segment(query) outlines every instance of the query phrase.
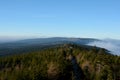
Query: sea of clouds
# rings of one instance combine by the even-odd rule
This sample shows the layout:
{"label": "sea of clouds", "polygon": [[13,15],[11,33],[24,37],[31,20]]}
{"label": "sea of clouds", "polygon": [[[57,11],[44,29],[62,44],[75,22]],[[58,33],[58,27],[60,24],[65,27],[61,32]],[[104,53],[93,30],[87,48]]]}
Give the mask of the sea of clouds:
{"label": "sea of clouds", "polygon": [[88,45],[92,46],[96,46],[99,47],[104,48],[110,51],[110,53],[114,54],[115,55],[119,55],[120,57],[120,40],[109,39],[105,39],[100,41],[95,41],[88,44]]}

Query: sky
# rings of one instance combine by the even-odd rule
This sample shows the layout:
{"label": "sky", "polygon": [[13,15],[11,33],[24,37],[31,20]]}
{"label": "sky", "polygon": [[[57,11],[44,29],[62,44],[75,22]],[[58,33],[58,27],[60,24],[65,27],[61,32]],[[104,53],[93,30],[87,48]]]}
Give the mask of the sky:
{"label": "sky", "polygon": [[120,0],[0,0],[0,37],[73,37],[92,38],[97,38],[101,39],[105,38],[120,39]]}

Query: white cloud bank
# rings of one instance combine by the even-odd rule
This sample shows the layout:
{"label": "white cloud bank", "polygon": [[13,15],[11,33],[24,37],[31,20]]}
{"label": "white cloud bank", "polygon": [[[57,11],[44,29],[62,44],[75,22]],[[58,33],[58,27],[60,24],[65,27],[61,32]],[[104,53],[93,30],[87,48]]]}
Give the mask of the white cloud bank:
{"label": "white cloud bank", "polygon": [[120,57],[120,40],[106,39],[105,40],[92,42],[87,45],[94,46],[95,46],[107,49],[108,50],[113,54],[115,55],[119,55]]}

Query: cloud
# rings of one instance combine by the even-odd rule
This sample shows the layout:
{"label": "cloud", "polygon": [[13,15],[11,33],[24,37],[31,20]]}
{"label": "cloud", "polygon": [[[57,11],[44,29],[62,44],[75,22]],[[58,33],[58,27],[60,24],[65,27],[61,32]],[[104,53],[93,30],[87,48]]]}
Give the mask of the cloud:
{"label": "cloud", "polygon": [[115,55],[119,55],[120,57],[120,41],[118,40],[108,39],[104,39],[106,40],[92,42],[87,45],[95,46],[107,49],[108,50],[113,54]]}

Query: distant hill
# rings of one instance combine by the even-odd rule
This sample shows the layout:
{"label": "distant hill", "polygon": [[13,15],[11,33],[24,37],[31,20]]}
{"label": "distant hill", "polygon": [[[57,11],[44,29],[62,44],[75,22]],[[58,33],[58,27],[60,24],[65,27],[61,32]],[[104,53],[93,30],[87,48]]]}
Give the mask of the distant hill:
{"label": "distant hill", "polygon": [[0,56],[9,55],[22,53],[27,52],[39,50],[47,47],[59,44],[72,43],[74,44],[85,45],[92,42],[97,41],[101,41],[97,39],[87,38],[72,38],[58,37],[54,37],[52,38],[43,38],[29,39],[22,40],[10,42],[5,43],[1,43],[0,46]]}
{"label": "distant hill", "polygon": [[72,42],[84,45],[90,43],[91,42],[98,41],[98,39],[86,38],[68,38],[58,37],[54,37],[52,38],[43,38],[29,39],[22,40],[16,41],[5,43],[1,44],[3,43],[0,44],[0,48],[3,47],[1,48],[5,47],[6,49],[6,47],[11,48],[21,47],[31,45],[41,44],[39,45],[43,44],[41,45],[45,44],[49,44],[53,43],[51,44],[66,42]]}

